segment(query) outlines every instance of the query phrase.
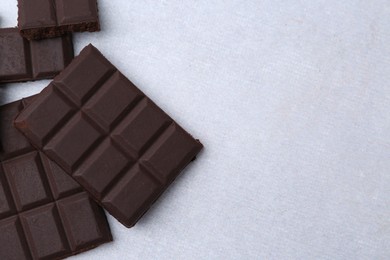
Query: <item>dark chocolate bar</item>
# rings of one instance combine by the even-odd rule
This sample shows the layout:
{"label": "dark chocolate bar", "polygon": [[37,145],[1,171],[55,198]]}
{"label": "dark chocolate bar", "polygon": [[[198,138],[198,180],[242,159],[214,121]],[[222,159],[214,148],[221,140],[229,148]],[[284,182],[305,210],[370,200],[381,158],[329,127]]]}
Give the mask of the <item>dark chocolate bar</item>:
{"label": "dark chocolate bar", "polygon": [[114,67],[95,47],[89,44],[51,84],[40,93],[34,102],[19,115],[15,122],[16,126],[40,149],[50,158],[56,162],[77,181],[111,214],[127,227],[132,227],[167,187],[179,174],[185,166],[191,162],[203,146],[176,123]]}
{"label": "dark chocolate bar", "polygon": [[[91,199],[86,192],[59,167],[42,153],[36,150],[20,132],[14,128],[13,121],[15,117],[24,106],[22,100],[0,107],[0,139],[1,143],[0,152],[0,259],[55,259],[64,258],[93,248],[113,240],[103,209]],[[27,102],[31,101],[30,97]]]}
{"label": "dark chocolate bar", "polygon": [[19,82],[49,78],[53,78],[70,63],[73,58],[73,47],[72,38],[70,34],[62,37],[37,41],[29,41],[20,36],[17,28],[4,28],[0,30],[0,83],[11,82]]}
{"label": "dark chocolate bar", "polygon": [[64,34],[67,32],[83,32],[87,31],[92,32],[100,30],[98,15],[97,0],[18,0],[18,26],[21,34],[24,37],[31,40],[56,37]]}

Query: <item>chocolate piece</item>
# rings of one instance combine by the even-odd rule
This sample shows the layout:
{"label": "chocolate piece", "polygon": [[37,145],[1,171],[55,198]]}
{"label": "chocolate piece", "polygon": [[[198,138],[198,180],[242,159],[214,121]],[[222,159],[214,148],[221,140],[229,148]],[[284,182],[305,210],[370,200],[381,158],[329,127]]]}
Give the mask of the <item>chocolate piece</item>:
{"label": "chocolate piece", "polygon": [[92,32],[100,30],[98,15],[97,0],[18,0],[18,26],[21,34],[26,38],[31,40],[35,39],[50,38],[60,36],[67,32],[83,32],[87,31]]}
{"label": "chocolate piece", "polygon": [[[13,120],[25,104],[19,101],[0,107],[1,131],[0,140],[2,145],[0,153],[0,259],[54,259],[63,258],[94,248],[113,239],[104,212],[100,206],[90,199],[87,193],[57,165],[43,154],[30,145],[28,141],[13,125]],[[27,101],[31,101],[30,97]]]}
{"label": "chocolate piece", "polygon": [[201,143],[193,138],[168,116],[125,77],[93,46],[89,44],[52,83],[39,94],[36,100],[19,115],[15,122],[17,127],[40,149],[59,165],[76,180],[111,214],[127,227],[132,227],[188,163],[193,160],[202,147]]}
{"label": "chocolate piece", "polygon": [[17,28],[2,28],[0,32],[0,83],[11,82],[19,82],[49,78],[53,78],[55,76],[68,65],[73,58],[73,46],[72,39],[70,34],[59,38],[40,40],[42,41],[33,41],[29,42],[20,35]]}

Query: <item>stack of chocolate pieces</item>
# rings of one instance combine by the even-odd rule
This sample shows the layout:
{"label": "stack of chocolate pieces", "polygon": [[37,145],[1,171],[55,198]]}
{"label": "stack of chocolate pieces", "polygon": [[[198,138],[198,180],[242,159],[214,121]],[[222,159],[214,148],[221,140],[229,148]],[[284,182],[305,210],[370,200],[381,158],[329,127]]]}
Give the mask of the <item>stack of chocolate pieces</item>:
{"label": "stack of chocolate pieces", "polygon": [[129,80],[92,45],[86,46],[77,57],[73,59],[73,48],[71,32],[99,31],[97,0],[19,0],[19,29],[14,28],[0,29],[0,83],[19,82],[49,78],[55,78],[40,94],[0,107],[0,259],[59,259],[85,251],[112,240],[112,236],[102,207],[126,227],[132,227],[202,149],[201,143],[190,135]]}

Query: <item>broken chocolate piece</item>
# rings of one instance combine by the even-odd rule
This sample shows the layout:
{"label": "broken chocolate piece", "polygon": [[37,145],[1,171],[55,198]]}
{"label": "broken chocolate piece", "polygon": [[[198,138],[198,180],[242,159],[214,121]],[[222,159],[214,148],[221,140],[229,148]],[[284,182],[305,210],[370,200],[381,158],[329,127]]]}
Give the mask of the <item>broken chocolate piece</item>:
{"label": "broken chocolate piece", "polygon": [[68,32],[83,32],[87,31],[92,32],[100,30],[98,15],[97,0],[18,0],[18,25],[21,35],[28,39],[33,40],[56,37],[64,34]]}
{"label": "broken chocolate piece", "polygon": [[90,198],[86,192],[56,164],[32,146],[28,141],[13,125],[13,121],[26,102],[30,102],[32,98],[26,100],[14,102],[0,107],[1,131],[0,141],[1,145],[0,150],[0,259],[56,259],[68,257],[96,247],[113,239],[103,209]]}
{"label": "broken chocolate piece", "polygon": [[53,78],[70,63],[73,58],[73,47],[72,38],[70,34],[57,38],[41,40],[42,41],[28,41],[21,36],[16,28],[1,28],[0,33],[0,83],[13,82],[22,82],[26,81]]}
{"label": "broken chocolate piece", "polygon": [[89,44],[50,85],[41,92],[31,105],[24,110],[15,121],[16,126],[29,138],[32,143],[58,164],[77,181],[111,214],[127,227],[133,226],[167,187],[194,158],[202,148],[202,144],[185,131],[122,74],[93,46]]}

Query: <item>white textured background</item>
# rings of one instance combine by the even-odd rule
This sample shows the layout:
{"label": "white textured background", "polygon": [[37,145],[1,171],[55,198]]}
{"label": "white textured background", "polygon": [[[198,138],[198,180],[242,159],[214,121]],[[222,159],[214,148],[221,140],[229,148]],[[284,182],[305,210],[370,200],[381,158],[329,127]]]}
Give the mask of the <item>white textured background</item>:
{"label": "white textured background", "polygon": [[[96,46],[136,84],[205,145],[204,151],[133,229],[126,229],[109,216],[115,241],[78,256],[73,259],[353,259],[390,259],[390,0],[164,0],[99,0],[102,33],[75,34],[75,49],[77,53],[90,42]],[[9,84],[0,88],[1,102],[6,103],[40,91],[49,81],[24,84]],[[0,27],[16,26],[16,0],[0,0]]]}

